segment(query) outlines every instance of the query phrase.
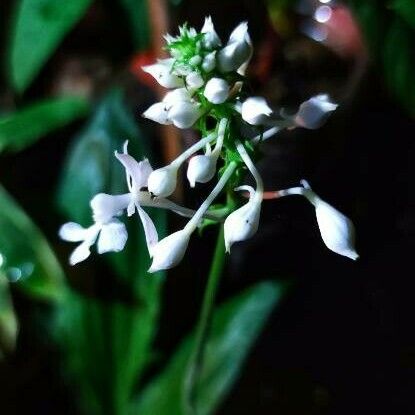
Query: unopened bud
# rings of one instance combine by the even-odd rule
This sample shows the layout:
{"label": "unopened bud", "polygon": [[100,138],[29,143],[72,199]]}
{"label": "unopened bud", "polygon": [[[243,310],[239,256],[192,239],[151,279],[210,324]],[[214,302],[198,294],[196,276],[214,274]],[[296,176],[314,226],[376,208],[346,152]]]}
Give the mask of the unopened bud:
{"label": "unopened bud", "polygon": [[177,180],[177,169],[169,165],[162,168],[155,170],[149,175],[147,184],[149,192],[155,196],[162,197],[166,197],[172,194],[176,188]]}
{"label": "unopened bud", "polygon": [[224,79],[218,78],[211,78],[207,83],[204,92],[205,97],[213,104],[220,104],[226,101],[229,95],[229,85]]}

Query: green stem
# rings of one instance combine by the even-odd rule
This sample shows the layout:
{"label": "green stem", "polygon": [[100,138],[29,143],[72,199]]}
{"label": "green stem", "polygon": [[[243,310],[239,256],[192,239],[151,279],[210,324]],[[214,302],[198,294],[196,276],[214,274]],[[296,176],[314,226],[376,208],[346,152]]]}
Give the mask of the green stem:
{"label": "green stem", "polygon": [[221,225],[210,270],[206,289],[204,295],[202,307],[197,327],[194,346],[193,353],[188,366],[184,382],[184,413],[190,415],[197,415],[197,383],[200,377],[203,367],[206,344],[208,340],[211,326],[216,294],[223,269],[225,260],[224,231]]}

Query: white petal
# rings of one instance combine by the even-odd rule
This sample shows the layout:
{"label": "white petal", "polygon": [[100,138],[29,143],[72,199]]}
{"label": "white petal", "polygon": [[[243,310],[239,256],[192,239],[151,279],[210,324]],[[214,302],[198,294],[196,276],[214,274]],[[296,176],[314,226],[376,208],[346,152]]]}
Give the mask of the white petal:
{"label": "white petal", "polygon": [[85,239],[87,230],[80,225],[76,223],[72,222],[68,222],[61,226],[60,230],[59,231],[59,237],[64,240],[70,242],[79,242],[84,240]]}
{"label": "white petal", "polygon": [[229,42],[227,43],[238,42],[242,42],[246,41],[247,43],[251,42],[248,30],[248,23],[245,21],[239,24],[232,32],[229,38]]}
{"label": "white petal", "polygon": [[331,102],[327,94],[322,94],[313,97],[306,101],[301,104],[297,113],[294,119],[297,125],[310,129],[316,129],[323,125],[332,112],[337,108],[337,104]]}
{"label": "white petal", "polygon": [[150,217],[139,204],[135,204],[138,212],[144,229],[146,240],[148,250],[151,256],[153,246],[158,243],[158,234],[155,225]]}
{"label": "white petal", "polygon": [[116,195],[112,195],[101,193],[93,197],[93,198],[90,202],[91,209],[92,207],[94,221],[100,223],[105,223],[111,220],[114,216],[118,216],[122,211],[126,209],[128,205],[131,198],[131,194]]}
{"label": "white petal", "polygon": [[226,101],[229,95],[229,85],[224,79],[218,78],[211,78],[207,83],[204,92],[204,96],[211,102],[215,104],[220,104]]}
{"label": "white petal", "polygon": [[212,156],[206,155],[196,155],[190,159],[187,170],[187,177],[189,181],[191,187],[194,187],[196,183],[206,183],[210,181],[214,176],[216,172],[216,166],[217,158]]}
{"label": "white petal", "polygon": [[269,106],[266,101],[263,97],[251,97],[244,101],[241,107],[242,118],[247,122],[252,125],[259,125],[265,122],[270,115],[272,114],[272,110]]}
{"label": "white petal", "polygon": [[174,233],[161,240],[153,247],[152,252],[153,262],[148,272],[152,273],[157,271],[169,269],[177,265],[182,259],[188,246],[190,235],[186,231],[182,230]]}
{"label": "white petal", "polygon": [[131,186],[129,185],[130,190],[138,191],[138,190],[147,185],[148,177],[152,170],[151,166],[148,160],[146,159],[138,163],[133,157],[128,154],[115,152],[116,158],[121,162],[125,169],[128,176],[131,181]]}
{"label": "white petal", "polygon": [[99,235],[97,246],[98,253],[100,254],[108,252],[117,252],[121,251],[124,247],[128,237],[127,231],[125,225],[121,222],[117,220],[114,220],[103,226]]}
{"label": "white petal", "polygon": [[153,76],[157,81],[161,85],[166,88],[173,88],[180,87],[184,85],[184,81],[179,77],[172,72],[172,67],[175,59],[167,59],[165,60],[160,60],[155,64],[142,67],[143,70]]}
{"label": "white petal", "polygon": [[169,118],[177,128],[183,129],[190,128],[198,119],[202,114],[199,105],[191,103],[186,102],[182,102],[175,105],[173,105],[168,114]]}
{"label": "white petal", "polygon": [[191,97],[189,91],[185,88],[178,88],[168,92],[163,98],[163,102],[167,104],[167,108],[170,109],[172,105],[174,105],[181,102],[189,102],[191,101]]}
{"label": "white petal", "polygon": [[142,115],[145,118],[149,119],[153,121],[161,124],[166,125],[172,124],[168,117],[168,111],[169,107],[164,103],[162,102],[158,102],[149,107]]}
{"label": "white petal", "polygon": [[203,86],[204,85],[204,81],[202,76],[197,72],[192,72],[186,76],[186,83],[188,87],[193,89],[197,89]]}
{"label": "white petal", "polygon": [[83,261],[89,257],[90,255],[90,247],[89,243],[83,242],[73,251],[69,259],[69,262],[72,266],[77,264]]}

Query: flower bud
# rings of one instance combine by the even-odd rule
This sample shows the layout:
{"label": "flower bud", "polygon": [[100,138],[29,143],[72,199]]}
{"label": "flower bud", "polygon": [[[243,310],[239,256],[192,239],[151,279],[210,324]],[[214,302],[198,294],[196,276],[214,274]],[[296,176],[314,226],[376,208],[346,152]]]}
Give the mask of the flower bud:
{"label": "flower bud", "polygon": [[305,128],[312,129],[316,129],[323,125],[332,112],[336,109],[338,105],[330,101],[329,96],[325,94],[321,94],[313,97],[306,101],[301,104],[297,113],[294,118],[295,123],[300,126]]}
{"label": "flower bud", "polygon": [[167,92],[163,99],[163,103],[167,104],[167,108],[169,108],[172,106],[181,102],[191,102],[191,97],[189,92],[186,88],[182,87],[184,88],[178,88]]}
{"label": "flower bud", "polygon": [[159,102],[150,106],[142,115],[143,117],[164,125],[172,124],[168,117],[168,106],[163,102]]}
{"label": "flower bud", "polygon": [[197,89],[203,86],[204,84],[204,82],[203,77],[197,72],[195,71],[186,76],[186,83],[188,87],[193,89]]}
{"label": "flower bud", "polygon": [[195,183],[206,183],[210,181],[214,177],[216,170],[216,166],[217,158],[211,155],[196,155],[190,159],[188,166],[187,173],[187,177],[189,181],[191,187],[195,187]]}
{"label": "flower bud", "polygon": [[155,170],[150,174],[148,178],[148,182],[147,186],[150,193],[151,193],[155,196],[162,197],[166,197],[172,194],[176,188],[177,180],[177,169],[169,165],[162,168]]}
{"label": "flower bud", "polygon": [[152,247],[150,254],[153,259],[152,264],[148,272],[152,273],[157,271],[170,269],[178,264],[182,260],[188,245],[190,237],[190,234],[184,230],[180,230],[164,238]]}
{"label": "flower bud", "polygon": [[203,43],[206,48],[211,49],[215,48],[221,45],[221,41],[214,28],[213,22],[212,21],[211,16],[209,16],[205,18],[205,20],[204,25],[201,30],[201,33],[204,33]]}
{"label": "flower bud", "polygon": [[343,214],[323,200],[311,190],[307,182],[303,180],[303,184],[305,188],[304,195],[315,207],[317,220],[322,239],[325,244],[329,249],[338,254],[356,260],[359,256],[356,251],[354,246],[355,242],[355,229],[353,223]]}
{"label": "flower bud", "polygon": [[199,105],[194,103],[186,102],[179,102],[171,107],[169,111],[168,116],[175,126],[182,129],[190,128],[197,120],[202,114],[202,112]]}
{"label": "flower bud", "polygon": [[229,87],[228,83],[224,80],[220,78],[211,78],[207,83],[204,91],[204,95],[211,103],[216,104],[220,104],[226,101],[229,95]]}
{"label": "flower bud", "polygon": [[229,72],[238,70],[242,66],[249,60],[252,54],[252,43],[248,31],[248,27],[246,22],[243,22],[235,28],[230,37],[227,45],[218,52],[218,65],[221,72]]}
{"label": "flower bud", "polygon": [[215,68],[216,64],[216,51],[214,51],[205,56],[205,57],[202,64],[202,68],[204,71],[209,73],[210,72]]}
{"label": "flower bud", "polygon": [[259,125],[265,123],[270,115],[272,114],[272,109],[268,105],[265,99],[261,97],[251,97],[242,103],[241,110],[242,118],[248,123],[252,125]]}
{"label": "flower bud", "polygon": [[[236,242],[243,241],[253,236],[257,231],[259,222],[261,207],[262,195],[261,197],[249,186],[249,190],[251,194],[249,202],[233,212],[226,218],[224,225],[224,234],[226,251],[229,252],[232,245]],[[243,188],[247,188],[244,185]]]}
{"label": "flower bud", "polygon": [[174,64],[174,59],[163,59],[154,64],[142,67],[143,70],[153,76],[160,85],[166,88],[173,88],[182,87],[184,84],[183,79],[182,79],[172,72],[173,62]]}

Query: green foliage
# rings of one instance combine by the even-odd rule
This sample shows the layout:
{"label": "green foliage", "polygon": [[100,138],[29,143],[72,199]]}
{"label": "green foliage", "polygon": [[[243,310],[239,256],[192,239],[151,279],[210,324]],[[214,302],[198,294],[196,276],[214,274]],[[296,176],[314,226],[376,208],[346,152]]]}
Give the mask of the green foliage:
{"label": "green foliage", "polygon": [[123,7],[125,9],[126,17],[129,21],[131,29],[132,38],[134,42],[134,46],[139,50],[144,50],[148,48],[150,44],[150,29],[147,2],[146,0],[120,0]]}
{"label": "green foliage", "polygon": [[61,127],[80,117],[84,116],[88,110],[88,104],[83,98],[75,97],[62,97],[39,102],[14,113],[0,117],[0,151],[5,149],[16,152],[21,150],[29,146],[42,137],[56,129]]}
{"label": "green foliage", "polygon": [[[123,252],[106,255],[118,275],[115,280],[98,276],[96,283],[97,291],[111,293],[113,297],[105,301],[72,293],[62,314],[62,325],[68,336],[62,336],[68,353],[70,369],[76,377],[76,383],[80,385],[85,412],[91,414],[125,414],[133,390],[152,355],[152,343],[157,327],[160,303],[160,291],[163,279],[162,274],[148,275],[149,258],[142,228],[137,218],[133,217],[128,222],[129,241]],[[127,191],[124,169],[114,156],[114,150],[122,150],[123,140],[129,140],[129,150],[137,159],[149,153],[141,133],[128,109],[123,102],[122,92],[114,89],[100,104],[89,124],[76,140],[69,154],[58,196],[58,202],[61,208],[70,219],[87,225],[91,223],[90,198],[100,192],[115,194]],[[162,237],[165,227],[165,212],[160,211],[149,211]]]}
{"label": "green foliage", "polygon": [[0,276],[0,362],[5,354],[6,354],[13,350],[15,345],[17,335],[18,325],[13,306],[9,290],[8,281],[4,277]]}
{"label": "green foliage", "polygon": [[[236,378],[245,359],[265,324],[269,315],[281,297],[282,287],[275,283],[263,282],[249,289],[220,306],[214,313],[212,330],[206,349],[206,356],[202,373],[198,387],[198,407],[200,415],[212,414],[229,391]],[[182,404],[182,390],[189,357],[192,349],[193,339],[193,334],[181,344],[173,356],[167,367],[143,392],[137,402],[130,411],[130,415],[183,415]]]}
{"label": "green foliage", "polygon": [[19,0],[17,6],[15,20],[12,27],[11,42],[9,49],[9,77],[15,89],[22,92],[27,88],[67,33],[79,20],[84,14],[92,0],[71,0],[67,1],[49,0]]}
{"label": "green foliage", "polygon": [[375,63],[379,64],[383,70],[387,86],[392,93],[411,114],[415,116],[415,56],[413,50],[413,41],[415,37],[414,25],[415,19],[415,3],[411,0],[396,0],[389,3],[382,1],[370,1],[350,0],[351,5],[360,23],[368,45],[370,54]]}
{"label": "green foliage", "polygon": [[55,256],[44,237],[31,220],[4,189],[0,186],[0,251],[2,262],[0,269],[0,278],[7,278],[11,281],[18,282],[16,286],[30,295],[44,300],[53,301],[61,299],[64,292],[63,272]]}

